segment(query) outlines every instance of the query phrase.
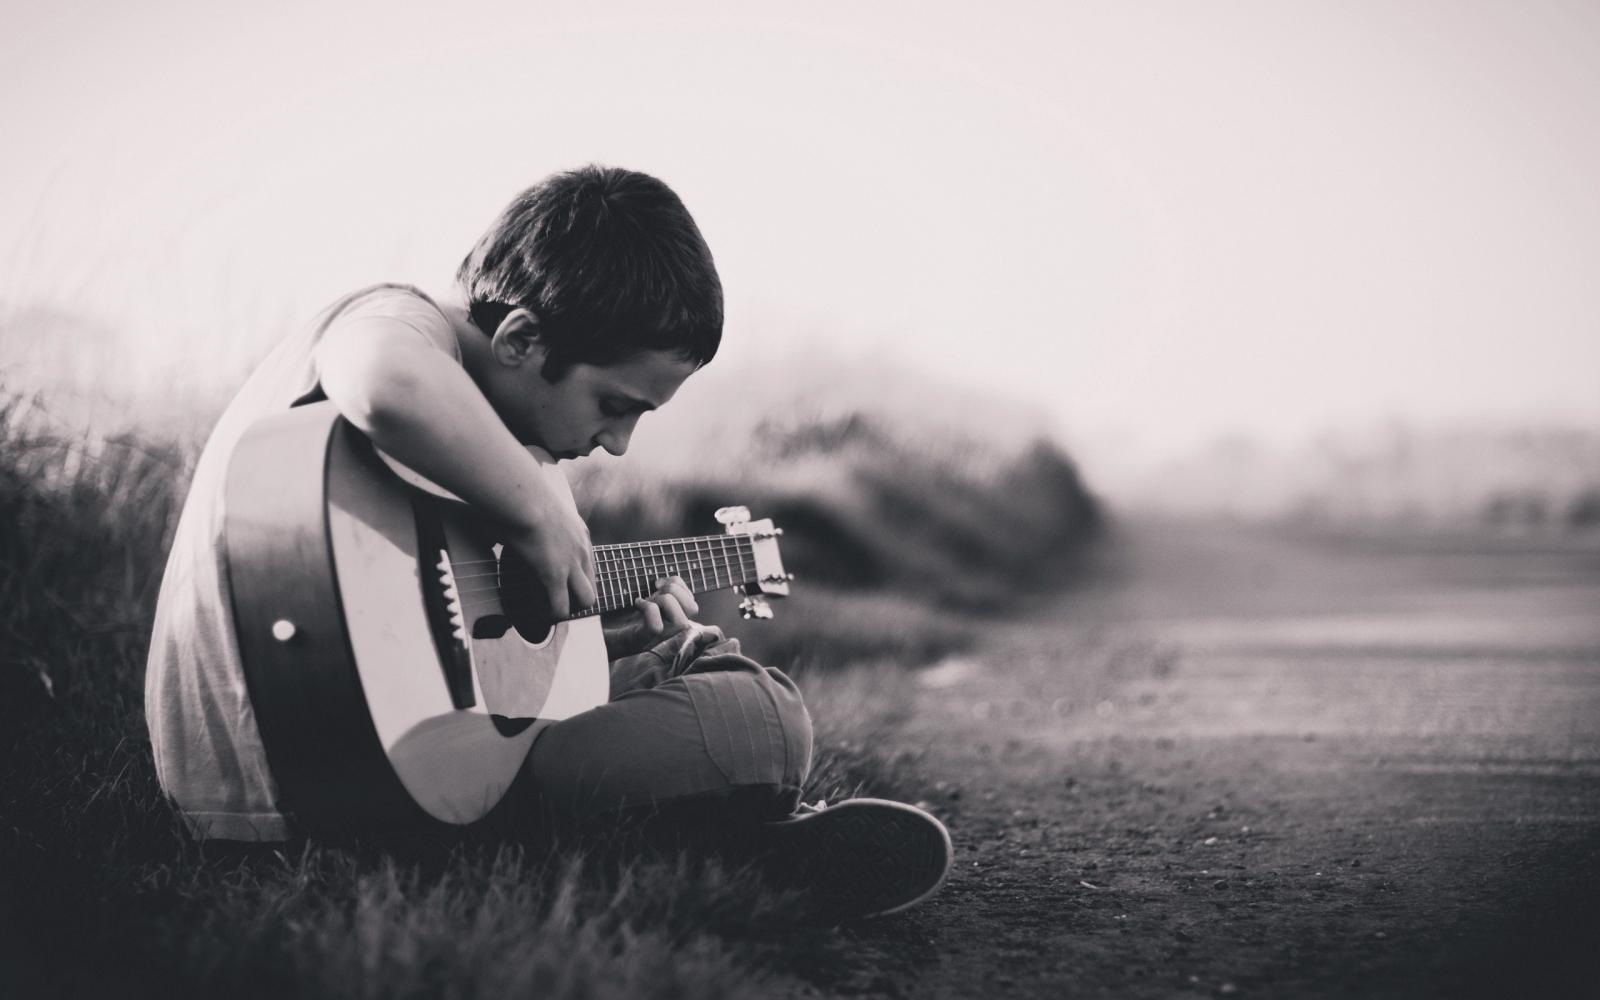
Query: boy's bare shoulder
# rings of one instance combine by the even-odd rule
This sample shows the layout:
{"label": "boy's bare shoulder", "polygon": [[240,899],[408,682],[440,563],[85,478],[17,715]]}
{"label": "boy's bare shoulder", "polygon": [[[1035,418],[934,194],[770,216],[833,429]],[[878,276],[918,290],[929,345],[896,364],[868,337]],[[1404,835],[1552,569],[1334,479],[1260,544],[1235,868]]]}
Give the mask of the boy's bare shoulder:
{"label": "boy's bare shoulder", "polygon": [[419,335],[428,344],[460,361],[462,352],[446,307],[414,285],[388,284],[373,287],[352,300],[331,319],[323,333],[322,341],[349,336],[393,338],[401,342]]}

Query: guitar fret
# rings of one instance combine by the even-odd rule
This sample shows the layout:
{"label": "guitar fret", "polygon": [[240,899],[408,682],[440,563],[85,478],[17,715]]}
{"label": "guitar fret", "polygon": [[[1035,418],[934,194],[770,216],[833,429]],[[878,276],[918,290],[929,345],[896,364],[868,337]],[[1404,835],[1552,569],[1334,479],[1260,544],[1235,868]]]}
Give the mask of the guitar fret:
{"label": "guitar fret", "polygon": [[749,584],[756,578],[753,543],[746,535],[709,535],[645,542],[617,544],[598,547],[594,550],[596,570],[598,576],[597,603],[592,613],[626,609],[637,599],[654,593],[656,579],[674,576],[682,578],[694,594]]}
{"label": "guitar fret", "polygon": [[728,557],[728,547],[725,541],[719,540],[716,546],[716,555],[718,559],[728,576],[730,587],[738,583],[732,562]]}

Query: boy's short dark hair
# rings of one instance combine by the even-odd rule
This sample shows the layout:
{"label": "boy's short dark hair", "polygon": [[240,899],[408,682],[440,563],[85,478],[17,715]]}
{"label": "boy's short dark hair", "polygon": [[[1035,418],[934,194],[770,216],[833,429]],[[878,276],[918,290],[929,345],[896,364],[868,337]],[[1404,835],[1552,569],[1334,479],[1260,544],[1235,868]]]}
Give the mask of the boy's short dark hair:
{"label": "boy's short dark hair", "polygon": [[512,308],[526,308],[539,319],[542,342],[549,353],[541,373],[548,381],[559,381],[573,364],[614,365],[645,349],[675,351],[686,360],[701,366],[712,359],[720,343],[723,320],[723,293],[709,248],[680,198],[661,180],[635,171],[591,165],[547,177],[515,197],[459,266],[457,277],[475,326],[491,336]]}

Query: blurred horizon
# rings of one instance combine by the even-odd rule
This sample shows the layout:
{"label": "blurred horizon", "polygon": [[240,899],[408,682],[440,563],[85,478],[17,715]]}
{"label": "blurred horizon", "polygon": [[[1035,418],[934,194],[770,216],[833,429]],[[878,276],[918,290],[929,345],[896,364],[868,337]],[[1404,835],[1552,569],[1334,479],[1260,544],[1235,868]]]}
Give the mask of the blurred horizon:
{"label": "blurred horizon", "polygon": [[1551,518],[1600,481],[1600,291],[1587,272],[1600,255],[1600,8],[1575,3],[1473,4],[999,5],[980,19],[958,5],[718,9],[710,4],[591,12],[564,4],[392,8],[358,1],[247,13],[182,0],[145,10],[10,5],[1,51],[0,342],[13,390],[51,389],[204,413],[272,342],[346,289],[381,279],[445,288],[458,258],[512,193],[549,171],[597,160],[648,170],[675,186],[707,234],[729,294],[724,354],[640,444],[673,459],[724,413],[728,385],[756,386],[769,407],[791,406],[796,372],[833,408],[876,406],[1021,447],[1038,434],[1061,443],[1114,506],[1238,513],[1485,510],[1497,502],[1525,521],[1541,488]]}

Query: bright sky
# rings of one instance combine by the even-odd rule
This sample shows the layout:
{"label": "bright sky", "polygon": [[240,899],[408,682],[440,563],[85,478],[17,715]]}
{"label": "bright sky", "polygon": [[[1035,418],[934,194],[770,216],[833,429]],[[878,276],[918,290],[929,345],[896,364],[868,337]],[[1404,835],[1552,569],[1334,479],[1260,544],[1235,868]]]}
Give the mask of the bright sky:
{"label": "bright sky", "polygon": [[1046,405],[1068,437],[1172,452],[1236,429],[1279,440],[1325,425],[1374,419],[1600,419],[1600,5],[1581,2],[910,3],[694,4],[472,4],[0,2],[0,297],[11,311],[39,299],[91,316],[118,335],[105,349],[118,373],[147,380],[182,356],[187,378],[227,379],[269,339],[353,285],[383,278],[440,286],[481,228],[514,191],[551,170],[593,160],[632,166],[663,177],[683,195],[716,253],[730,301],[724,366],[755,363],[819,340],[831,353],[904,359],[929,372]]}

